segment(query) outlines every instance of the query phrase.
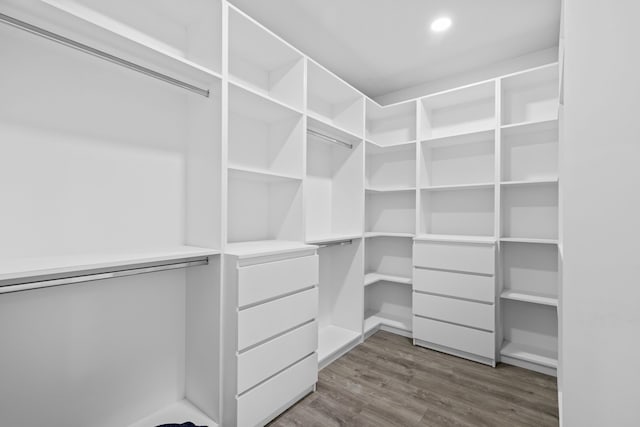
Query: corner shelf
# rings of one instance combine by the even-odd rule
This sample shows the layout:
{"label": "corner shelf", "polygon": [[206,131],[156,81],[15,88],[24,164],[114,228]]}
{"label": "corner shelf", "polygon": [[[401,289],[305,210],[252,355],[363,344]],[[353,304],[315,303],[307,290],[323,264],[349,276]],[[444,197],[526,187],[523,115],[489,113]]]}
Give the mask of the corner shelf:
{"label": "corner shelf", "polygon": [[536,304],[558,307],[558,298],[551,295],[547,295],[537,294],[511,290],[506,290],[502,292],[500,297],[503,299],[526,302]]}
{"label": "corner shelf", "polygon": [[558,360],[557,352],[550,351],[520,344],[507,341],[505,341],[500,351],[501,356],[519,360],[548,368],[557,369],[558,364]]}
{"label": "corner shelf", "polygon": [[404,317],[382,312],[377,312],[368,315],[365,317],[364,330],[365,336],[369,335],[379,329],[383,326],[389,327],[389,328],[407,333],[412,333],[412,321],[411,317]]}
{"label": "corner shelf", "polygon": [[373,272],[365,274],[364,281],[364,285],[365,287],[381,281],[391,282],[400,284],[411,285],[412,283],[412,277],[407,277]]}

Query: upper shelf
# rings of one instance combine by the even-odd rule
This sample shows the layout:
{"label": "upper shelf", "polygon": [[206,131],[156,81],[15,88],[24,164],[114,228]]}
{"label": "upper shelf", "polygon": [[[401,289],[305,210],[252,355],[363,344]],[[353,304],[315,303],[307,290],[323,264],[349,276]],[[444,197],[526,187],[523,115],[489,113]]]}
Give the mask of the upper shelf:
{"label": "upper shelf", "polygon": [[307,113],[318,120],[334,126],[362,139],[364,124],[364,96],[356,90],[319,65],[308,59],[307,64]]}
{"label": "upper shelf", "polygon": [[496,244],[496,239],[492,236],[484,236],[462,235],[451,235],[429,234],[420,234],[414,237],[414,241],[436,241],[441,242],[464,243],[491,244]]}
{"label": "upper shelf", "polygon": [[153,248],[131,252],[121,251],[54,256],[10,258],[2,260],[0,270],[0,285],[18,282],[41,280],[46,277],[64,275],[69,275],[99,270],[111,270],[127,268],[143,265],[205,257],[219,254],[220,250],[188,246],[179,246],[166,248]]}
{"label": "upper shelf", "polygon": [[[106,2],[92,2],[90,7],[73,0],[8,0],[1,3],[0,12],[72,40],[185,82],[195,86],[208,86],[220,77],[221,63],[221,5],[219,1],[194,0],[192,7],[186,8],[178,1],[159,2],[118,0]],[[155,25],[148,21],[161,22],[161,25]],[[153,20],[147,19],[151,12],[154,16]],[[191,33],[199,36],[190,38]]]}
{"label": "upper shelf", "polygon": [[299,110],[303,109],[304,89],[304,56],[256,22],[231,6],[229,12],[229,69],[230,79],[243,84],[270,97],[278,100]]}
{"label": "upper shelf", "polygon": [[382,146],[392,145],[416,139],[416,101],[410,101],[405,102],[382,107],[368,99],[366,105],[366,138]]}

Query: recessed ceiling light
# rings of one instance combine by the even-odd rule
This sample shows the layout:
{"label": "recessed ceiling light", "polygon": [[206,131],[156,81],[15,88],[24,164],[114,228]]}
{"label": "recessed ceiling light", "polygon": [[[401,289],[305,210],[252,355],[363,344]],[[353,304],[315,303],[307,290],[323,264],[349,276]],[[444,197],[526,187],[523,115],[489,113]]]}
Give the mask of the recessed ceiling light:
{"label": "recessed ceiling light", "polygon": [[445,31],[451,27],[452,23],[452,22],[450,18],[446,17],[442,17],[435,19],[431,24],[431,31],[436,32],[441,32]]}

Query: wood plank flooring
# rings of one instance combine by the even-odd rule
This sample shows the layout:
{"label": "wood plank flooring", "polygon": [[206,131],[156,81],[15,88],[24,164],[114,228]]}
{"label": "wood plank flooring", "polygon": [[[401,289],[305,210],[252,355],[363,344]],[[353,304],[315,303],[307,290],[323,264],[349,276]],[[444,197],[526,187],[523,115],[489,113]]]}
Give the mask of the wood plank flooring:
{"label": "wood plank flooring", "polygon": [[494,368],[423,348],[413,346],[411,340],[387,332],[379,331],[353,350],[320,372],[317,391],[309,395],[272,422],[271,427],[303,426],[307,427],[356,426],[422,426],[486,426],[497,427],[534,426],[558,426],[557,388],[555,378],[516,367],[501,364]]}

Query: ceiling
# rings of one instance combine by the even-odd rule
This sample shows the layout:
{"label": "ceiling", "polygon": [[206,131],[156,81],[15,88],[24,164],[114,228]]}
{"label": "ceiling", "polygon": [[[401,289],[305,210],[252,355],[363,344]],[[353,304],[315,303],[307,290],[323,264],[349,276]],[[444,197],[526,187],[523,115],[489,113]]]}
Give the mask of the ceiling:
{"label": "ceiling", "polygon": [[[560,0],[229,0],[234,4],[312,58],[329,69],[369,96],[373,97],[473,70],[557,45],[558,41],[560,14]],[[429,26],[432,20],[443,15],[451,17],[453,21],[451,29],[441,34],[430,33]]]}

